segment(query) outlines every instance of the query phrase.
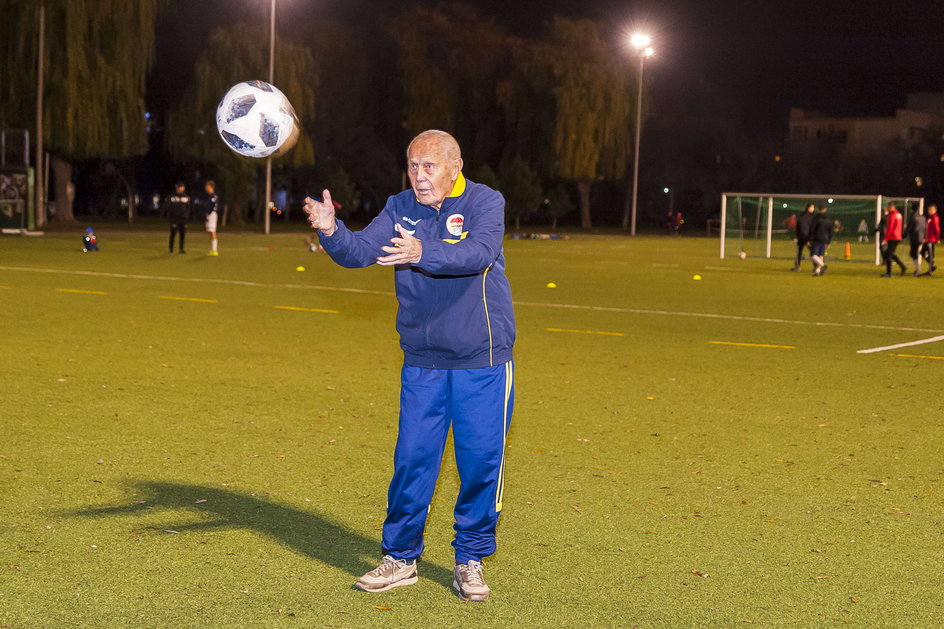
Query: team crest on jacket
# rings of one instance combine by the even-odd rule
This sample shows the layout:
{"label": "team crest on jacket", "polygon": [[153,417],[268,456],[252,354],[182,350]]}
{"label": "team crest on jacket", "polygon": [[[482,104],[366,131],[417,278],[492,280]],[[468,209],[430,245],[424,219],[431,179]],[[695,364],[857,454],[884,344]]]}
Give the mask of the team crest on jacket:
{"label": "team crest on jacket", "polygon": [[459,236],[462,234],[464,222],[464,217],[460,214],[453,214],[448,217],[446,222],[447,230],[452,236]]}

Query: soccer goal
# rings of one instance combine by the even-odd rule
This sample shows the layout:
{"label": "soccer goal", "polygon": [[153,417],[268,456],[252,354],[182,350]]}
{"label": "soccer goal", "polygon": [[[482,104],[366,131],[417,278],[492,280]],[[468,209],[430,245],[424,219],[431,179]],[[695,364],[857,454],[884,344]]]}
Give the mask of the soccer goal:
{"label": "soccer goal", "polygon": [[882,207],[892,201],[906,220],[912,209],[924,207],[924,198],[900,197],[872,195],[774,194],[768,193],[723,193],[721,200],[720,258],[739,256],[794,259],[795,253],[795,217],[811,202],[818,208],[826,206],[833,223],[833,238],[827,256],[845,258],[849,242],[848,254],[851,259],[873,260],[876,265],[881,263],[880,245],[875,230],[882,216]]}

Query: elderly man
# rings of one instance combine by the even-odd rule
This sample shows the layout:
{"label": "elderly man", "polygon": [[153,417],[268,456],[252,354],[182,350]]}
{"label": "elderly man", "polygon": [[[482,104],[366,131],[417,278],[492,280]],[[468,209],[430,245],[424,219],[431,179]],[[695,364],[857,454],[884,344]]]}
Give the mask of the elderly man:
{"label": "elderly man", "polygon": [[352,232],[336,217],[328,189],[320,202],[307,198],[304,207],[324,249],[335,262],[344,267],[393,266],[398,303],[397,326],[405,361],[402,368],[398,436],[382,538],[383,561],[354,584],[358,590],[377,592],[418,582],[416,563],[423,550],[425,522],[435,486],[450,424],[453,431],[456,461],[461,484],[455,507],[455,552],[454,587],[462,600],[485,601],[491,593],[483,577],[482,560],[496,551],[496,526],[502,506],[505,441],[512,413],[514,392],[512,352],[516,327],[502,249],[504,226],[504,200],[497,191],[464,179],[459,143],[447,132],[432,130],[419,134],[407,148],[407,165],[411,188],[389,198],[382,212],[362,231]]}

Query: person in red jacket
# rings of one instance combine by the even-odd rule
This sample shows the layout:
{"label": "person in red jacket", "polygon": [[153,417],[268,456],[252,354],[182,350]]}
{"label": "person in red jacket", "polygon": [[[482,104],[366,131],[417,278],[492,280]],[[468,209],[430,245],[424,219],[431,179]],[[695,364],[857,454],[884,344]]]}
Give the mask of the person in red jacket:
{"label": "person in red jacket", "polygon": [[894,204],[890,202],[887,206],[887,227],[885,235],[882,241],[886,246],[885,251],[885,261],[886,271],[881,277],[891,277],[891,262],[894,261],[899,265],[901,271],[901,275],[905,275],[906,267],[897,256],[895,251],[902,238],[902,218]]}
{"label": "person in red jacket", "polygon": [[936,204],[930,204],[927,209],[927,215],[926,238],[922,250],[922,255],[928,263],[928,271],[924,274],[930,276],[936,270],[935,259],[935,251],[936,245],[940,240],[940,219]]}

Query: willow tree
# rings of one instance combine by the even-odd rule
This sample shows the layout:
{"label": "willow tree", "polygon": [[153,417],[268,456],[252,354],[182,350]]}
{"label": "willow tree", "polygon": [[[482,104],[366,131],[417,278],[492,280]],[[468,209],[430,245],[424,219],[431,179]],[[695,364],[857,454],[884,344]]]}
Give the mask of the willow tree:
{"label": "willow tree", "polygon": [[[168,148],[175,160],[210,166],[214,170],[220,193],[234,211],[237,222],[245,220],[247,203],[253,195],[256,177],[264,161],[236,156],[220,138],[215,127],[215,111],[220,99],[230,87],[240,81],[268,77],[268,31],[256,25],[237,25],[232,27],[219,27],[212,32],[208,46],[196,62],[193,81],[169,113],[167,123]],[[275,161],[277,165],[292,167],[310,165],[315,161],[311,140],[303,128],[314,116],[314,95],[317,78],[309,49],[284,40],[277,40],[275,59],[275,84],[290,100],[303,127],[297,146]]]}
{"label": "willow tree", "polygon": [[554,148],[557,160],[557,173],[561,178],[577,182],[581,227],[589,230],[592,226],[590,207],[591,189],[595,181],[620,179],[626,174],[631,133],[631,116],[635,104],[631,92],[632,78],[626,68],[625,60],[599,23],[588,20],[576,21],[555,17],[542,50],[542,57],[553,73],[554,127]]}
{"label": "willow tree", "polygon": [[503,159],[524,159],[543,180],[557,178],[556,163],[552,149],[554,130],[554,108],[551,100],[553,77],[541,55],[543,43],[525,39],[511,38],[509,42],[509,53],[507,61],[513,73],[500,81],[496,87],[497,102],[503,112],[504,124],[503,135],[505,139]]}
{"label": "willow tree", "polygon": [[44,73],[44,113],[43,120],[45,149],[51,153],[56,187],[57,212],[60,220],[73,220],[71,195],[67,187],[72,178],[72,161],[93,158],[120,159],[144,154],[147,149],[144,96],[147,76],[154,54],[154,25],[165,0],[41,0],[37,2],[2,0],[0,4],[0,36],[6,49],[0,63],[2,67],[0,105],[4,112],[0,122],[31,129],[35,127],[35,96],[37,57],[38,9],[43,5],[45,18]]}
{"label": "willow tree", "polygon": [[504,30],[492,21],[480,18],[470,6],[454,3],[441,5],[435,8],[413,6],[393,20],[389,31],[397,47],[405,103],[403,125],[410,138],[424,129],[435,128],[447,130],[461,140],[466,161],[471,166],[500,158],[502,122],[501,111],[497,104],[496,88],[500,81],[511,73],[508,61],[510,40]]}

